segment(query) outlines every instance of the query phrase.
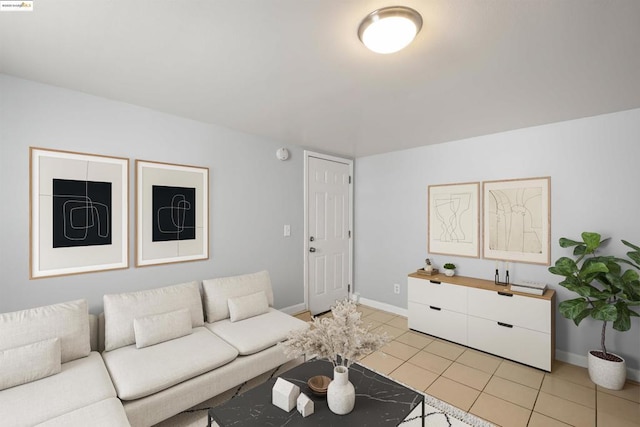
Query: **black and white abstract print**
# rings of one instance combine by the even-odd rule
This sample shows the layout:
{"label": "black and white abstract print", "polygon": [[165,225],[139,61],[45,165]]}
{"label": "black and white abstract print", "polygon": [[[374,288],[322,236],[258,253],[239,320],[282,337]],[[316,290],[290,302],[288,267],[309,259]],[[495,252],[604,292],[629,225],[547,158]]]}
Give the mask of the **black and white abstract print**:
{"label": "black and white abstract print", "polygon": [[59,179],[53,179],[53,247],[57,248],[102,245],[112,245],[112,183],[91,181]]}
{"label": "black and white abstract print", "polygon": [[181,240],[196,240],[196,188],[164,186],[154,185],[152,188],[152,197],[153,229],[152,241],[155,242]]}

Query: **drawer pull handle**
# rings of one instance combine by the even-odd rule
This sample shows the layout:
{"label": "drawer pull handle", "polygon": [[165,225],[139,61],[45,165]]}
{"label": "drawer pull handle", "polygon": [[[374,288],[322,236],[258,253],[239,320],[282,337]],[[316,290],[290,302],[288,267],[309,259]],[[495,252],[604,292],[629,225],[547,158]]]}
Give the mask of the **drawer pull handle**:
{"label": "drawer pull handle", "polygon": [[513,325],[508,324],[501,322],[497,322],[499,326],[510,328],[513,328]]}
{"label": "drawer pull handle", "polygon": [[498,294],[502,296],[512,297],[513,295],[514,294],[503,292],[498,291]]}
{"label": "drawer pull handle", "polygon": [[442,310],[441,309],[441,308],[433,306],[430,306],[429,305],[430,309],[438,311]]}
{"label": "drawer pull handle", "polygon": [[439,281],[430,280],[430,283],[437,284],[441,284],[441,282]]}

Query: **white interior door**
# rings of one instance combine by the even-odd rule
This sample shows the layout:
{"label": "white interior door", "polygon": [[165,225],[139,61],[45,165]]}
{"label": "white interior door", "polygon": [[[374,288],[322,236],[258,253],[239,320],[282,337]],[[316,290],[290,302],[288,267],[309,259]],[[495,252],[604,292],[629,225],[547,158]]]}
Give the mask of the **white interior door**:
{"label": "white interior door", "polygon": [[349,295],[351,272],[351,187],[351,161],[342,162],[309,156],[307,164],[307,251],[306,262],[308,298],[308,306],[312,315],[327,311],[338,300],[343,299]]}

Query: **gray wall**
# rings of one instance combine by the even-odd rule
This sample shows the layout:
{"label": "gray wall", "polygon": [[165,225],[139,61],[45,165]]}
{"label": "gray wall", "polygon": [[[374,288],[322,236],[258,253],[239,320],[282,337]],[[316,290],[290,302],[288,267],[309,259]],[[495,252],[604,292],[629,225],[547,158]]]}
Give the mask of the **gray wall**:
{"label": "gray wall", "polygon": [[[103,294],[145,289],[187,281],[269,269],[274,286],[277,308],[289,307],[303,302],[303,156],[301,147],[288,147],[293,154],[286,163],[275,159],[277,142],[100,98],[0,75],[0,193],[4,197],[0,207],[1,244],[0,249],[0,313],[78,298],[88,298],[92,313],[100,312]],[[637,224],[638,198],[640,143],[640,109],[618,113],[357,159],[355,203],[355,289],[364,297],[406,309],[406,275],[420,266],[426,256],[427,185],[536,176],[552,176],[552,260],[566,253],[555,245],[560,236],[578,236],[582,230],[598,231],[616,240],[612,247],[622,253],[621,237],[640,244],[640,228]],[[131,158],[130,171],[130,255],[131,269],[36,280],[28,280],[29,247],[28,154],[29,145]],[[210,167],[210,260],[141,268],[133,268],[134,221],[133,162],[134,158]],[[598,345],[598,325],[589,321],[577,328],[559,316],[557,324],[557,349],[577,356]],[[638,319],[634,319],[631,333],[608,333],[608,346],[626,357],[631,368],[639,368],[640,339]],[[562,301],[570,296],[544,267],[513,263],[511,270],[514,280],[537,280],[552,284]],[[439,265],[449,260],[459,265],[458,274],[491,279],[493,264],[490,260],[432,256]],[[283,224],[291,224],[292,237],[282,237]],[[401,295],[393,295],[392,283],[402,283]]]}
{"label": "gray wall", "polygon": [[[403,308],[407,308],[406,275],[421,267],[427,255],[439,265],[449,261],[458,265],[457,274],[493,280],[494,261],[427,254],[427,185],[544,176],[551,176],[552,244],[552,261],[571,252],[557,247],[559,237],[579,237],[582,231],[596,231],[613,239],[610,248],[620,254],[624,253],[620,238],[640,244],[640,229],[638,225],[640,168],[640,109],[514,131],[357,159],[355,207],[355,289],[364,297]],[[566,358],[586,355],[588,349],[599,347],[601,323],[587,319],[578,329],[570,322],[558,315],[556,331],[558,351],[569,353]],[[625,356],[629,367],[640,368],[640,321],[634,317],[631,331],[623,334],[612,330],[607,333],[608,348]],[[549,283],[558,293],[559,301],[571,298],[572,294],[558,285],[558,278],[548,272],[545,266],[511,263],[511,280],[532,280]],[[403,284],[401,294],[395,295],[392,288],[393,283]]]}
{"label": "gray wall", "polygon": [[[290,147],[291,158],[283,162],[275,158],[278,143],[216,126],[196,122],[125,104],[66,90],[0,75],[0,193],[3,201],[0,205],[1,248],[0,261],[0,313],[85,297],[94,313],[101,311],[103,294],[125,292],[214,277],[269,270],[274,288],[276,308],[289,307],[303,302],[303,150],[298,147]],[[102,272],[55,278],[29,280],[29,146],[126,157],[130,159],[130,269]],[[139,268],[134,268],[134,159],[140,159],[210,167],[210,260]],[[283,224],[291,224],[291,237],[283,237]]]}

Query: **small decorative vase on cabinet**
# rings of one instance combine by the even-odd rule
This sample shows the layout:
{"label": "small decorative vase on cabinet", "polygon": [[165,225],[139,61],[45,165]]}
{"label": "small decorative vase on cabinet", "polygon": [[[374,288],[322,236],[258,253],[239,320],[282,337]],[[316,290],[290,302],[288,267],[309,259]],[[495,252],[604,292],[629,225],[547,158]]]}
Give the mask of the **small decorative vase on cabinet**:
{"label": "small decorative vase on cabinet", "polygon": [[336,366],[334,369],[334,378],[330,383],[327,390],[327,401],[329,409],[334,413],[340,415],[344,415],[349,413],[353,410],[355,403],[355,390],[353,384],[348,380],[349,369],[344,366]]}

